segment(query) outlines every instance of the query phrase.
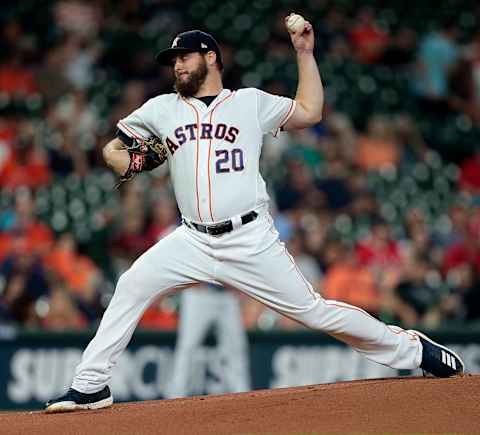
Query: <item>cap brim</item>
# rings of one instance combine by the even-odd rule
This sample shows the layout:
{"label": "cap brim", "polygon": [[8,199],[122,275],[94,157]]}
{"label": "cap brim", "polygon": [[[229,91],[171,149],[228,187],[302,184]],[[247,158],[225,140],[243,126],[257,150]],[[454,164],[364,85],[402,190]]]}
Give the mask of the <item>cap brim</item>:
{"label": "cap brim", "polygon": [[180,47],[176,48],[170,48],[160,51],[155,57],[156,60],[159,64],[167,66],[172,66],[174,57],[179,54],[181,53],[185,54],[186,53],[193,52],[194,50],[187,48]]}

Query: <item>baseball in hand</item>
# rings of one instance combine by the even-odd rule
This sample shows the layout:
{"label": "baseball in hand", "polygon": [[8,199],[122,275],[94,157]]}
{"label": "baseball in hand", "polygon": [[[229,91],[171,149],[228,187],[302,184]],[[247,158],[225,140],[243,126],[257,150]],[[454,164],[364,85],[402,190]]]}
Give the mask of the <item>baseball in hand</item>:
{"label": "baseball in hand", "polygon": [[305,24],[305,20],[301,15],[295,14],[293,14],[288,17],[286,25],[288,30],[292,33],[302,33],[304,29]]}

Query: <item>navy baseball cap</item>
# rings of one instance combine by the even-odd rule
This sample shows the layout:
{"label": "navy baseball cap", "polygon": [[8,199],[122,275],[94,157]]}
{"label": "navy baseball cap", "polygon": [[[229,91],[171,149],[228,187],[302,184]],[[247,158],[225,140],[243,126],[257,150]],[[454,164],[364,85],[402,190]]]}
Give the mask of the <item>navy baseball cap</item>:
{"label": "navy baseball cap", "polygon": [[175,56],[181,53],[196,52],[200,52],[205,53],[213,50],[217,56],[217,61],[221,69],[223,69],[223,64],[220,49],[215,39],[208,33],[197,30],[193,30],[178,34],[174,39],[170,48],[160,51],[155,57],[158,63],[164,65],[171,66]]}

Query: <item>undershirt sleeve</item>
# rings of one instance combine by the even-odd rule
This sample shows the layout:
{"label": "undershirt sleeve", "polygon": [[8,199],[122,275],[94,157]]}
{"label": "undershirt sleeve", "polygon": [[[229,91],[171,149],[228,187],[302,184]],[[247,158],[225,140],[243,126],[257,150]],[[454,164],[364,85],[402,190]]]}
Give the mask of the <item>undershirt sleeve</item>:
{"label": "undershirt sleeve", "polygon": [[133,138],[126,135],[122,130],[118,129],[117,128],[116,137],[122,141],[125,145],[130,146],[133,144]]}

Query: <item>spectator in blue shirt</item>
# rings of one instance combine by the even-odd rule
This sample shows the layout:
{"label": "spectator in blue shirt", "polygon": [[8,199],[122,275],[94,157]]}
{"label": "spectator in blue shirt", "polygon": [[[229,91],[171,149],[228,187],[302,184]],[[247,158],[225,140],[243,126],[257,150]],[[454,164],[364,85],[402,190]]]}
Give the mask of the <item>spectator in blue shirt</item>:
{"label": "spectator in blue shirt", "polygon": [[419,49],[417,55],[417,72],[413,85],[415,91],[422,103],[427,105],[429,110],[443,111],[447,108],[448,90],[448,79],[450,71],[458,59],[459,53],[459,49],[456,43],[458,32],[457,28],[453,25],[449,25],[443,29],[426,35],[420,43]]}

